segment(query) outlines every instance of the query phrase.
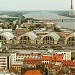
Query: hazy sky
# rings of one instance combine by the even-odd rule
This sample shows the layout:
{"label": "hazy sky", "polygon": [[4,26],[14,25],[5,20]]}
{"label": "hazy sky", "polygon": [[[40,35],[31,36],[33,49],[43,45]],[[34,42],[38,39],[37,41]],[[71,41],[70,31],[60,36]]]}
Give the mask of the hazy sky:
{"label": "hazy sky", "polygon": [[[70,0],[0,0],[0,10],[69,10],[70,9]],[[74,3],[74,2],[73,2]],[[74,5],[75,5],[75,4]],[[75,7],[75,6],[74,6]]]}

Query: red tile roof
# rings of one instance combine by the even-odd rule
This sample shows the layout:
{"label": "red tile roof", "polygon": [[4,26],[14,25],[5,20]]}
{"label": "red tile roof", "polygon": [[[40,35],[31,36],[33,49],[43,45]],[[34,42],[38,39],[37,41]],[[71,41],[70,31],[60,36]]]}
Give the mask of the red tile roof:
{"label": "red tile roof", "polygon": [[33,64],[40,63],[41,65],[43,59],[44,60],[48,61],[46,60],[51,61],[57,61],[62,62],[63,60],[63,56],[65,55],[61,54],[55,54],[52,56],[48,56],[50,55],[44,56],[41,57],[43,58],[24,58],[24,62],[29,63],[35,63]]}
{"label": "red tile roof", "polygon": [[58,61],[62,61],[64,56],[63,54],[53,54],[53,56],[44,56],[43,55],[42,60],[51,60]]}
{"label": "red tile roof", "polygon": [[29,70],[24,74],[22,75],[42,75],[40,71],[41,70]]}
{"label": "red tile roof", "polygon": [[70,60],[63,60],[62,64],[66,66],[75,66],[75,62],[74,62]]}
{"label": "red tile roof", "polygon": [[24,58],[24,62],[30,64],[41,64],[42,63],[42,59],[40,58]]}
{"label": "red tile roof", "polygon": [[50,56],[42,56],[42,60],[52,60],[52,57]]}
{"label": "red tile roof", "polygon": [[64,56],[63,54],[54,54],[53,57],[56,61],[62,61]]}
{"label": "red tile roof", "polygon": [[16,73],[18,72],[17,69],[16,70],[13,66],[12,68],[11,66],[10,71]]}

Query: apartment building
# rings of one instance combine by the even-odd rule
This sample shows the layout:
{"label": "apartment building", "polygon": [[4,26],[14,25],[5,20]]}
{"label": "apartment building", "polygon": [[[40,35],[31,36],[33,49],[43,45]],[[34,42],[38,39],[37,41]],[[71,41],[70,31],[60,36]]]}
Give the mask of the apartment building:
{"label": "apartment building", "polygon": [[11,65],[10,58],[10,54],[8,53],[0,53],[0,68],[4,68],[4,70],[6,70],[10,69],[10,63]]}
{"label": "apartment building", "polygon": [[57,50],[56,49],[55,54],[63,54],[64,55],[63,60],[71,60],[71,51],[67,50]]}

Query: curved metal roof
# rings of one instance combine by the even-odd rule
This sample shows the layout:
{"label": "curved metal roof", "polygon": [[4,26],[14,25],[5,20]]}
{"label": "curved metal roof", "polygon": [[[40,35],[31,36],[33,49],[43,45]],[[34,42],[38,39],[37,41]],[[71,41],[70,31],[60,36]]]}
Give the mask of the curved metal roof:
{"label": "curved metal roof", "polygon": [[69,36],[74,36],[75,38],[75,32],[74,32]]}
{"label": "curved metal roof", "polygon": [[56,40],[58,40],[60,37],[57,33],[53,32],[49,32],[48,34],[43,37],[44,38],[46,36],[51,36],[52,37]]}
{"label": "curved metal roof", "polygon": [[5,36],[8,40],[15,38],[14,37],[13,33],[9,32],[4,32],[0,34],[1,36]]}
{"label": "curved metal roof", "polygon": [[31,40],[35,40],[38,36],[33,32],[28,32],[25,34],[27,37],[28,35]]}
{"label": "curved metal roof", "polygon": [[70,37],[75,37],[75,32],[71,33],[65,40],[65,41]]}
{"label": "curved metal roof", "polygon": [[0,26],[0,31],[4,31],[3,30]]}
{"label": "curved metal roof", "polygon": [[23,36],[27,36],[32,40],[34,40],[38,38],[38,37],[35,33],[31,31],[32,32],[28,32],[22,35],[17,39],[19,39]]}
{"label": "curved metal roof", "polygon": [[49,35],[55,39],[56,40],[58,40],[60,37],[57,33],[53,32],[47,34]]}

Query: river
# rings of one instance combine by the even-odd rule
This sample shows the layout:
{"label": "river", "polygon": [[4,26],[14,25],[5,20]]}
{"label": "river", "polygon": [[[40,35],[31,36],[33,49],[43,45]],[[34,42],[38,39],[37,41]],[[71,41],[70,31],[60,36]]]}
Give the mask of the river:
{"label": "river", "polygon": [[[46,13],[38,13],[38,12],[34,13],[33,12],[32,13],[28,13],[23,15],[23,16],[25,16],[25,18],[33,18],[33,19],[38,19],[38,20],[56,20],[56,19],[62,19],[63,20],[63,19],[73,19],[73,18],[70,17],[66,17],[66,16],[61,16],[55,13],[47,13],[47,12]],[[62,26],[62,27],[66,27],[66,28],[75,29],[75,21],[70,21],[70,20],[68,22],[65,21],[65,22],[55,21],[57,23],[57,25]],[[75,19],[75,18],[74,19]]]}

